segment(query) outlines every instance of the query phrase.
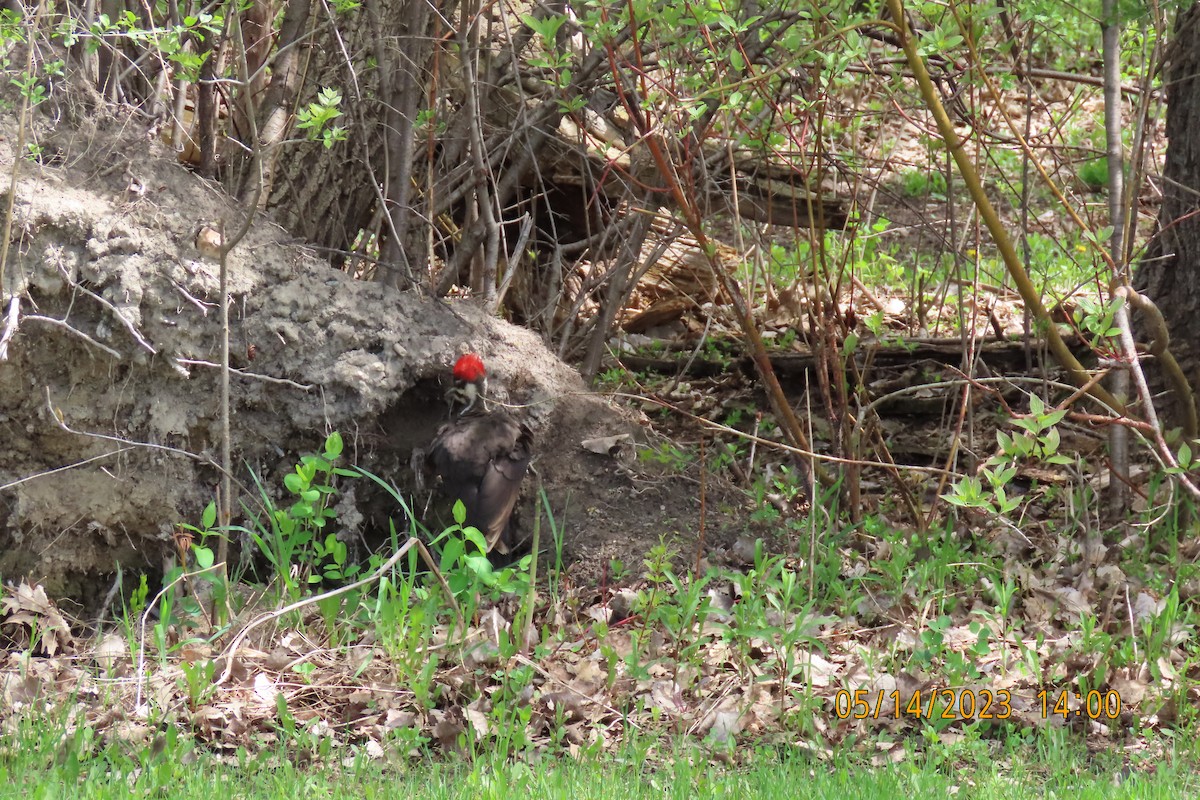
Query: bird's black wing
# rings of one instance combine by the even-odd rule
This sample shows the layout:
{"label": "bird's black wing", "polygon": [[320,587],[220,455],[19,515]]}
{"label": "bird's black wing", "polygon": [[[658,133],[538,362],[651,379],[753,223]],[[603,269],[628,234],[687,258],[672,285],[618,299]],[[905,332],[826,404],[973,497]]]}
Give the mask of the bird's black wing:
{"label": "bird's black wing", "polygon": [[477,527],[485,534],[489,547],[503,554],[509,552],[513,544],[510,534],[510,522],[512,513],[520,491],[520,487],[532,457],[531,436],[525,425],[517,425],[512,432],[516,438],[511,447],[494,454],[479,485],[475,506],[478,517]]}
{"label": "bird's black wing", "polygon": [[427,464],[441,478],[444,492],[450,498],[462,501],[466,510],[466,524],[477,528],[485,535],[489,550],[494,549],[503,554],[509,551],[508,531],[511,515],[532,455],[532,436],[527,426],[514,420],[506,413],[499,411],[486,414],[464,416],[440,428],[429,448]]}

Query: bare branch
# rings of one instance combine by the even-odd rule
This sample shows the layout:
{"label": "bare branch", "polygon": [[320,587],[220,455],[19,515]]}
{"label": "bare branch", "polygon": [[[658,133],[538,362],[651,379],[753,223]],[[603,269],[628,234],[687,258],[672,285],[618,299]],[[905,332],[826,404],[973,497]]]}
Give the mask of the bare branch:
{"label": "bare branch", "polygon": [[4,329],[0,336],[0,361],[6,361],[8,357],[8,346],[10,341],[15,334],[19,326],[19,296],[14,294],[10,299],[5,319]]}
{"label": "bare branch", "polygon": [[129,451],[132,447],[126,446],[115,450],[52,469],[30,475],[0,486],[0,492],[33,480],[80,467],[95,461],[102,460]]}
{"label": "bare branch", "polygon": [[243,628],[225,650],[225,668],[214,682],[214,686],[220,686],[228,680],[233,668],[233,660],[238,648],[252,630],[267,622],[277,619],[301,608],[338,596],[376,581],[392,569],[412,547],[416,546],[427,567],[436,575],[459,621],[462,621],[462,613],[449,587],[425,545],[417,537],[412,537],[402,546],[375,572],[355,582],[341,586],[320,594],[304,598],[284,607],[260,616]]}
{"label": "bare branch", "polygon": [[[232,374],[247,378],[289,386],[304,391],[311,391],[315,385],[299,383],[285,378],[280,378],[259,373],[248,372],[237,368],[230,367],[228,371]],[[201,366],[219,369],[224,368],[221,364],[202,360],[181,358],[176,358],[175,361],[180,364],[192,366]]]}
{"label": "bare branch", "polygon": [[[145,349],[152,354],[157,354],[157,350],[150,344],[133,324],[112,302],[87,288],[71,278],[64,268],[60,266],[60,270],[69,285],[75,290],[80,291],[89,296],[108,309],[121,323],[135,340]],[[26,317],[31,320],[34,317]]]}
{"label": "bare branch", "polygon": [[[120,352],[97,341],[93,338],[68,324],[65,320],[39,315],[25,315],[24,320],[29,321],[41,322],[65,329],[68,332],[84,340],[90,344],[104,351],[115,359],[119,360],[123,357]],[[6,348],[7,342],[1,342]]]}
{"label": "bare branch", "polygon": [[110,435],[76,430],[67,425],[60,411],[52,403],[49,386],[45,390],[47,408],[60,428],[68,433],[95,438],[124,445],[160,450],[180,455],[199,462],[219,467],[209,457],[170,446],[132,440]]}

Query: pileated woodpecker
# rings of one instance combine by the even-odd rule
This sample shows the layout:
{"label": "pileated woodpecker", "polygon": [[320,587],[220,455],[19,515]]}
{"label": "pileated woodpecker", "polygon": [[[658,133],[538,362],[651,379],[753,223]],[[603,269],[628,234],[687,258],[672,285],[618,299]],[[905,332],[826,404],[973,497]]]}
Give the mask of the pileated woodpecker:
{"label": "pileated woodpecker", "polygon": [[481,358],[473,352],[459,357],[453,368],[454,387],[446,393],[453,413],[456,401],[464,404],[462,411],[439,429],[428,450],[425,463],[441,480],[444,494],[452,500],[462,500],[466,511],[465,525],[476,527],[486,538],[489,549],[505,555],[513,545],[510,522],[520,487],[532,457],[532,434],[525,424],[516,420],[504,409],[487,409],[484,396],[488,375]]}

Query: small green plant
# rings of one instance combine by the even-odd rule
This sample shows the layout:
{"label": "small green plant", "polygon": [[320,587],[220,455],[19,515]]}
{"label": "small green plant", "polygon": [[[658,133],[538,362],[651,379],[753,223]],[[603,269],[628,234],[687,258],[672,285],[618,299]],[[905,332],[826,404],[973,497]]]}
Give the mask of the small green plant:
{"label": "small green plant", "polygon": [[[465,525],[466,509],[461,501],[457,501],[452,510],[454,523],[429,540],[429,547],[438,559],[438,568],[467,618],[472,616],[480,598],[497,599],[505,595],[525,595],[529,588],[533,555],[526,555],[516,564],[496,570],[486,555],[487,547],[486,539],[477,528]],[[387,491],[408,514],[410,521],[410,535],[415,536],[427,532],[417,524],[410,511],[410,506],[396,488],[368,471],[360,469],[353,473],[368,477]],[[551,516],[551,531],[557,542],[561,537]],[[416,572],[415,552],[409,570]],[[392,530],[393,543],[398,546],[394,526]],[[419,597],[428,596],[423,588],[419,590]],[[405,606],[412,607],[405,593]]]}
{"label": "small green plant", "polygon": [[336,143],[345,141],[348,135],[345,127],[333,124],[342,114],[339,107],[343,99],[340,91],[329,86],[320,90],[316,100],[297,110],[297,128],[306,131],[309,139],[321,141],[324,148],[329,150]]}
{"label": "small green plant", "polygon": [[[542,509],[545,513],[550,534],[552,551],[554,559],[547,576],[547,584],[552,602],[557,603],[560,595],[562,575],[564,568],[563,556],[565,543],[565,513],[556,517],[551,508],[550,499],[543,488],[539,493]],[[538,553],[532,553],[533,558],[537,559]]]}
{"label": "small green plant", "polygon": [[946,652],[945,641],[945,633],[952,625],[952,619],[946,614],[928,622],[926,629],[920,632],[919,637],[920,645],[913,653],[914,663],[927,671],[943,658]]}
{"label": "small green plant", "polygon": [[571,54],[562,50],[557,43],[557,37],[560,29],[569,19],[561,13],[543,16],[525,15],[521,18],[522,22],[538,35],[541,40],[542,48],[529,57],[529,63],[542,71],[542,75],[546,77],[559,93],[558,106],[561,113],[565,115],[571,115],[583,109],[587,104],[588,98],[580,94],[568,96],[573,76],[572,66],[574,59]]}
{"label": "small green plant", "polygon": [[[210,502],[202,512],[199,527],[184,522],[178,525],[179,543],[186,543],[186,551],[191,557],[191,563],[178,564],[163,576],[164,587],[186,580],[187,593],[167,592],[161,602],[159,620],[154,629],[156,642],[164,655],[168,642],[166,632],[173,624],[188,629],[196,629],[209,619],[198,598],[207,595],[212,601],[211,607],[219,615],[223,615],[228,595],[227,575],[215,569],[215,553],[212,547],[213,540],[226,535],[216,525],[217,508],[215,502]],[[127,627],[136,624],[136,618],[144,607],[146,595],[146,580],[143,575],[141,585],[134,592],[130,609],[133,615],[127,622]]]}
{"label": "small green plant", "polygon": [[476,528],[465,525],[466,511],[462,501],[456,501],[452,512],[455,524],[447,528],[430,543],[434,547],[440,549],[440,566],[453,593],[461,599],[472,599],[480,595],[494,598],[506,593],[521,594],[527,589],[531,556],[525,556],[516,566],[495,570],[486,554],[487,544],[483,534]]}
{"label": "small green plant", "polygon": [[1118,297],[1107,303],[1081,295],[1076,302],[1078,306],[1074,314],[1075,322],[1081,331],[1091,335],[1091,345],[1098,347],[1120,335],[1120,329],[1114,325],[1115,313],[1124,302],[1123,298]]}
{"label": "small green plant", "polygon": [[610,560],[609,565],[609,577],[613,582],[618,582],[624,579],[627,574],[627,568],[623,561],[615,558]]}
{"label": "small green plant", "polygon": [[286,508],[277,507],[259,480],[254,476],[265,514],[258,516],[251,515],[253,527],[245,529],[273,569],[275,579],[286,595],[298,598],[303,588],[326,580],[335,582],[354,579],[361,567],[348,561],[347,548],[334,531],[328,530],[336,514],[332,507],[335,493],[334,482],[336,477],[359,478],[360,472],[335,466],[344,448],[340,435],[335,431],[326,438],[322,454],[303,456],[295,469],[284,478],[284,487],[295,500]]}
{"label": "small green plant", "polygon": [[1016,595],[1017,585],[1015,580],[1005,575],[1001,582],[989,582],[985,583],[996,604],[995,609],[999,617],[1002,626],[1002,630],[1007,631],[1013,608],[1013,603]]}
{"label": "small green plant", "polygon": [[803,484],[801,476],[789,465],[780,465],[777,469],[755,480],[752,489],[756,508],[751,514],[751,521],[773,524],[778,523],[783,515],[782,509],[793,507],[806,496],[807,489]]}
{"label": "small green plant", "polygon": [[1018,464],[1031,462],[1062,465],[1072,464],[1071,458],[1059,452],[1061,440],[1056,426],[1066,415],[1066,410],[1048,410],[1039,396],[1033,393],[1030,397],[1030,413],[1012,420],[1019,430],[1011,435],[999,430],[996,434],[1000,452],[992,457],[981,467],[979,476],[967,476],[956,481],[943,499],[955,506],[976,509],[998,517],[1006,517],[1020,506],[1020,498],[1007,496],[1006,488],[1016,475]]}
{"label": "small green plant", "polygon": [[677,554],[676,550],[667,545],[665,541],[660,539],[659,543],[651,547],[643,562],[645,568],[644,577],[650,585],[650,589],[643,607],[643,613],[646,618],[650,618],[655,614],[658,604],[664,600],[664,596],[672,578],[671,562]]}
{"label": "small green plant", "polygon": [[1079,169],[1078,176],[1081,182],[1089,189],[1093,191],[1099,191],[1108,186],[1109,180],[1108,161],[1106,157],[1102,157],[1085,162]]}
{"label": "small green plant", "polygon": [[664,439],[656,445],[644,448],[638,451],[639,460],[660,465],[676,471],[684,471],[694,460],[694,456],[684,448],[680,447],[669,441]]}
{"label": "small green plant", "polygon": [[223,602],[225,589],[224,577],[211,569],[215,563],[215,552],[212,546],[214,540],[222,538],[227,535],[216,526],[217,509],[215,501],[210,501],[201,514],[200,526],[195,526],[185,523],[179,523],[179,529],[187,534],[188,545],[196,570],[201,571],[192,580],[212,585],[216,600]]}
{"label": "small green plant", "polygon": [[714,364],[719,365],[722,371],[727,371],[731,366],[735,357],[737,354],[721,341],[713,339],[708,339],[705,343],[701,354],[704,360]]}
{"label": "small green plant", "polygon": [[604,391],[617,391],[629,384],[629,372],[620,366],[615,366],[600,372],[597,377],[597,384],[600,389]]}
{"label": "small green plant", "polygon": [[942,172],[913,169],[905,172],[902,177],[902,182],[904,194],[911,198],[930,196],[936,199],[945,199],[947,185],[945,176]]}
{"label": "small green plant", "polygon": [[1162,665],[1170,662],[1170,652],[1182,641],[1191,637],[1182,618],[1178,585],[1176,581],[1163,600],[1161,612],[1156,615],[1148,615],[1142,620],[1140,633],[1143,641],[1144,657],[1154,679],[1159,682],[1163,679]]}
{"label": "small green plant", "polygon": [[192,662],[183,660],[178,664],[183,673],[181,680],[185,685],[189,708],[195,710],[208,701],[216,692],[216,688],[213,682],[216,671],[217,661],[209,659]]}

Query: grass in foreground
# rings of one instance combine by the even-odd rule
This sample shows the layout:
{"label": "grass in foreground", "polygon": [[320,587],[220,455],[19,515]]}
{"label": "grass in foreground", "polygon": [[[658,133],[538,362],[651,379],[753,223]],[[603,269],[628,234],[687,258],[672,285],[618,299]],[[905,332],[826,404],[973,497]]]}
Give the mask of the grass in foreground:
{"label": "grass in foreground", "polygon": [[221,759],[168,730],[150,747],[130,748],[117,743],[90,748],[81,727],[69,735],[61,724],[25,721],[7,734],[0,750],[0,796],[26,799],[160,797],[179,798],[447,798],[559,798],[599,800],[746,798],[789,800],[796,798],[920,798],[960,796],[980,799],[1058,797],[1085,800],[1108,798],[1174,798],[1200,795],[1200,773],[1190,753],[1144,760],[1112,750],[1090,755],[1082,741],[1063,731],[1033,733],[1010,745],[976,739],[952,745],[931,744],[922,752],[909,751],[901,763],[875,767],[864,763],[862,754],[848,751],[827,761],[795,749],[745,748],[734,753],[738,766],[718,766],[706,751],[690,742],[644,742],[626,747],[621,754],[579,761],[538,756],[533,764],[517,760],[498,763],[488,757],[405,760],[391,763],[332,752],[318,758],[304,752],[305,766],[297,766],[283,747],[249,756],[244,750]]}

